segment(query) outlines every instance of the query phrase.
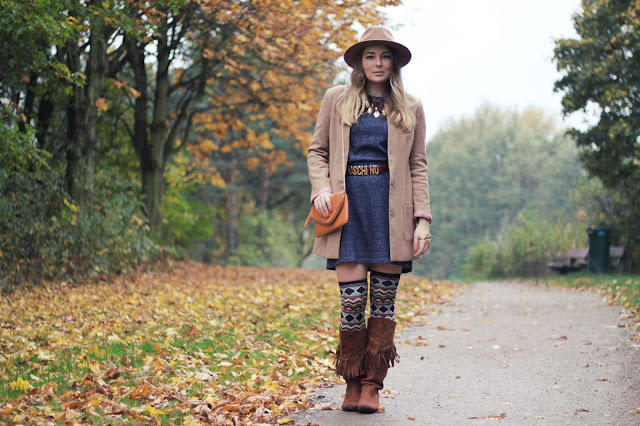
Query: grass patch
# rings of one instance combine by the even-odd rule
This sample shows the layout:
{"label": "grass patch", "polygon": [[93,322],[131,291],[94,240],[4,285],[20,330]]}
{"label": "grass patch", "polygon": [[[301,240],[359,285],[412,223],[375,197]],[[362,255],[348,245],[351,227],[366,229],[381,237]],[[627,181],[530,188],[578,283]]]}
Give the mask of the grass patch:
{"label": "grass patch", "polygon": [[[339,312],[339,293],[333,272],[292,269],[222,267],[185,262],[173,270],[160,273],[142,273],[94,285],[74,287],[58,284],[12,294],[0,300],[0,423],[71,423],[111,424],[115,423],[198,424],[275,423],[291,412],[309,406],[306,394],[316,386],[336,380],[332,368],[332,357],[337,344]],[[399,293],[397,315],[400,327],[428,312],[435,304],[444,302],[458,288],[449,283],[407,276]]]}
{"label": "grass patch", "polygon": [[[640,275],[612,274],[597,274],[586,272],[580,272],[578,273],[537,278],[534,282],[571,288],[595,290],[607,295],[612,304],[623,306],[634,319],[637,326],[640,321]],[[534,281],[529,278],[528,281]]]}

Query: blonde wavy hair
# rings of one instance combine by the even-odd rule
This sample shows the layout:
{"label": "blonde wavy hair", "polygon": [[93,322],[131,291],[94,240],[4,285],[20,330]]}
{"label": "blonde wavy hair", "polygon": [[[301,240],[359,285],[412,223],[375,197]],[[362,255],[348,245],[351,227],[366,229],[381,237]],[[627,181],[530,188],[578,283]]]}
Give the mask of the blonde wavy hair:
{"label": "blonde wavy hair", "polygon": [[[384,108],[387,118],[393,122],[396,126],[404,131],[413,131],[416,125],[416,118],[412,107],[415,102],[404,90],[400,69],[393,49],[389,49],[393,59],[391,75],[383,97]],[[366,78],[362,64],[363,49],[359,54],[352,71],[349,84],[338,100],[338,111],[341,122],[349,126],[357,122],[358,117],[364,112],[367,101],[366,84]]]}

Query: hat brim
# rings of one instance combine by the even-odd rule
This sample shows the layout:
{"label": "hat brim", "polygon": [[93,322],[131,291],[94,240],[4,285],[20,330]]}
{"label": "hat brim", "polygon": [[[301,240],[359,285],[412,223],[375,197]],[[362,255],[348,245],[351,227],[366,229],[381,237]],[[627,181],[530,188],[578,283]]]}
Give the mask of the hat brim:
{"label": "hat brim", "polygon": [[368,40],[356,43],[347,49],[344,54],[344,59],[349,67],[353,68],[360,52],[368,46],[375,45],[384,45],[394,50],[399,67],[402,68],[410,62],[411,58],[411,53],[407,47],[399,43],[386,40]]}

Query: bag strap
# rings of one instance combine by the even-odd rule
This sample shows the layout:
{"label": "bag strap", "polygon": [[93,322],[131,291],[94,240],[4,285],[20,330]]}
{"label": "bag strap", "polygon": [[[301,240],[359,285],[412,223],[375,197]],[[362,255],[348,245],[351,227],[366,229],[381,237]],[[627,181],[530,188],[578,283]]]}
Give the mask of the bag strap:
{"label": "bag strap", "polygon": [[343,173],[345,173],[343,177],[343,184],[345,192],[346,192],[346,171],[345,157],[344,136],[344,127],[345,127],[343,123],[341,123],[342,149],[342,155]]}

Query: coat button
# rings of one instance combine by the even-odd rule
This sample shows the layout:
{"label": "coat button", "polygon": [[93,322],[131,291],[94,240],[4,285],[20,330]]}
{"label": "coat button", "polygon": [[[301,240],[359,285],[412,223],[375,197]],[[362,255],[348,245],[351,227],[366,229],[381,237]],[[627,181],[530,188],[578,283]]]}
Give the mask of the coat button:
{"label": "coat button", "polygon": [[394,212],[392,209],[389,213],[390,218],[391,217],[394,217]]}
{"label": "coat button", "polygon": [[394,186],[394,182],[393,179],[390,183],[390,186],[393,187]]}

